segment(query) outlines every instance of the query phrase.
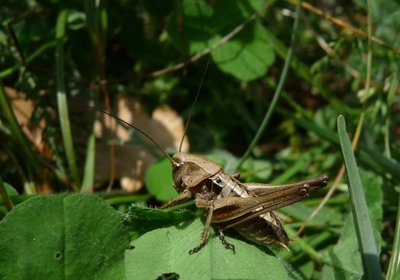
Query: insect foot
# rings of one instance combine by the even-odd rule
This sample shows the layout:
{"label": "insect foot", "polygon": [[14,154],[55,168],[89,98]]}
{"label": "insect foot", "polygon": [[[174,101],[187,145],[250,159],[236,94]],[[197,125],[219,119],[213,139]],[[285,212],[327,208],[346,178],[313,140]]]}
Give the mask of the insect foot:
{"label": "insect foot", "polygon": [[225,247],[227,249],[229,249],[233,251],[234,254],[235,252],[235,246],[227,241],[226,242],[225,236],[222,229],[220,228],[218,228],[219,239],[220,239],[222,243]]}
{"label": "insect foot", "polygon": [[191,255],[198,252],[204,247],[205,243],[204,244],[200,244],[200,245],[190,250],[189,253]]}

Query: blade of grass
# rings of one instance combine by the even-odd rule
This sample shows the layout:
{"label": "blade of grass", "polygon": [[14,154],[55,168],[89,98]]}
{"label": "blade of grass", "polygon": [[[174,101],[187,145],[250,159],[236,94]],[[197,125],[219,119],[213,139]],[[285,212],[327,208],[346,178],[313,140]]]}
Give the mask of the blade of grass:
{"label": "blade of grass", "polygon": [[400,196],[399,196],[397,212],[396,226],[395,233],[393,248],[392,255],[389,262],[389,265],[386,279],[389,280],[394,280],[399,279],[400,271]]}
{"label": "blade of grass", "polygon": [[[322,255],[312,247],[309,243],[305,241],[300,237],[296,237],[293,241],[293,242],[298,248],[302,255],[303,254],[304,254],[308,256],[314,261],[318,263],[322,263],[333,267],[336,267],[334,263],[333,263],[328,259]],[[292,229],[289,227],[285,228],[285,229],[289,235],[290,236],[295,236],[296,232]],[[280,253],[275,254],[283,258],[288,258],[288,256],[292,253],[288,252],[284,252]],[[326,238],[326,237],[325,233],[324,235],[320,235],[320,238]],[[270,248],[271,251],[275,253],[276,250],[274,248]],[[326,234],[329,235],[329,233]]]}
{"label": "blade of grass", "polygon": [[[329,231],[323,231],[309,239],[305,242],[312,248],[317,248],[322,246],[320,245],[325,243],[325,244],[334,238],[334,233],[333,233]],[[306,262],[308,258],[308,254],[302,251],[297,251],[299,252],[292,252],[294,253],[292,258],[290,258],[290,262],[293,263],[300,261],[304,258]],[[294,230],[291,231],[295,234]]]}
{"label": "blade of grass", "polygon": [[28,193],[36,193],[35,188],[36,189],[34,184],[35,178],[40,181],[42,178],[41,174],[39,167],[39,163],[28,141],[23,133],[21,128],[14,114],[9,101],[6,95],[3,84],[0,79],[0,108],[2,113],[4,117],[7,121],[10,127],[11,134],[18,148],[17,152],[23,157],[27,171],[24,177],[29,179],[32,183],[28,185],[33,185],[33,187],[25,190]]}
{"label": "blade of grass", "polygon": [[57,43],[56,50],[56,78],[57,88],[57,101],[59,113],[62,136],[64,144],[68,165],[70,169],[74,183],[72,187],[75,191],[80,185],[80,180],[78,170],[76,163],[75,156],[72,139],[70,124],[69,120],[68,105],[65,86],[64,77],[64,41],[66,25],[68,10],[62,10],[58,16],[56,28],[56,39]]}
{"label": "blade of grass", "polygon": [[81,192],[91,192],[94,184],[95,161],[95,139],[94,130],[92,130],[92,132],[89,137],[88,140],[86,152],[86,158],[84,170],[84,175],[82,183]]}
{"label": "blade of grass", "polygon": [[279,82],[275,91],[273,98],[267,111],[261,123],[257,132],[249,146],[237,165],[235,169],[238,170],[250,154],[250,153],[259,140],[262,134],[265,130],[273,113],[274,112],[278,101],[283,90],[284,85],[286,81],[288,71],[291,64],[293,53],[293,49],[295,45],[296,40],[296,36],[298,29],[301,10],[301,2],[302,1],[298,0],[296,7],[296,15],[295,20],[293,26],[291,40],[291,44],[285,60],[285,63],[280,76]]}
{"label": "blade of grass", "polygon": [[[320,262],[325,262],[324,257],[300,237],[296,237],[293,242],[298,246],[301,252],[306,254],[312,259],[315,261]],[[285,229],[289,235],[290,236],[295,236],[296,234],[296,232],[292,229],[290,227],[286,227]]]}
{"label": "blade of grass", "polygon": [[[96,56],[95,59],[97,74],[96,79],[100,81],[98,91],[102,95],[106,111],[111,112],[111,99],[107,81],[107,76],[105,63],[106,59],[105,54],[105,44],[108,26],[108,19],[107,9],[105,9],[103,1],[85,1],[85,10],[88,30],[91,37]],[[115,145],[111,143],[109,146],[109,164],[110,168],[109,179],[107,190],[111,191],[114,184],[116,173],[116,150]],[[108,138],[114,138],[116,132],[115,122],[113,122],[111,116],[106,116],[109,120],[110,126]]]}
{"label": "blade of grass", "polygon": [[372,226],[361,181],[354,155],[352,149],[350,141],[347,135],[345,121],[344,117],[340,115],[337,120],[339,138],[346,168],[346,172],[349,183],[349,194],[350,194],[352,210],[354,217],[355,228],[357,233],[361,256],[363,263],[363,267],[366,279],[381,279],[381,268],[379,262],[379,254],[375,240]]}
{"label": "blade of grass", "polygon": [[[395,230],[394,241],[392,255],[390,259],[387,274],[387,278],[385,279],[391,280],[395,280],[400,274],[400,195],[398,199],[397,216]],[[387,103],[388,109],[392,105],[393,99],[396,93],[396,90],[399,82],[398,80],[397,71],[394,71],[392,78],[388,95],[387,99]],[[390,110],[388,110],[386,118],[385,127],[385,154],[391,159],[390,142],[389,138],[390,130]]]}
{"label": "blade of grass", "polygon": [[395,95],[398,87],[399,82],[398,77],[398,71],[395,69],[393,72],[391,79],[390,86],[388,93],[386,104],[387,108],[387,112],[385,118],[385,130],[384,134],[385,146],[385,155],[389,158],[391,158],[390,143],[390,130],[391,118],[390,107],[392,106],[394,98]]}

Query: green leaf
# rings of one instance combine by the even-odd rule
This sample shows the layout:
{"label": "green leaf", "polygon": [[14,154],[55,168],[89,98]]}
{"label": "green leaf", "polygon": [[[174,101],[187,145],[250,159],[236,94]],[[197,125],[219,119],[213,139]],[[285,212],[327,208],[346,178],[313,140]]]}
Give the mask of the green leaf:
{"label": "green leaf", "polygon": [[322,279],[361,279],[363,275],[362,263],[356,234],[353,221],[353,216],[349,215],[347,218],[341,234],[341,238],[339,239],[338,244],[326,252],[325,257],[331,261],[331,265],[325,265],[323,269],[322,275]]}
{"label": "green leaf", "polygon": [[[236,253],[226,249],[217,237],[211,235],[206,246],[199,252],[189,256],[188,251],[199,244],[200,239],[199,236],[204,226],[199,219],[197,219],[189,225],[183,228],[171,227],[154,230],[142,236],[134,242],[135,249],[131,251],[126,251],[126,279],[155,279],[162,274],[175,272],[183,279],[266,279],[266,275],[270,279],[289,279],[288,273],[283,264],[278,258],[267,254],[256,247],[245,242],[228,237],[228,241],[235,245],[236,249]],[[149,264],[151,264],[152,269],[149,269]]]}
{"label": "green leaf", "polygon": [[171,41],[176,48],[183,52],[182,47],[182,37],[183,35],[188,46],[184,46],[188,53],[191,55],[199,52],[218,40],[219,36],[215,32],[213,25],[210,23],[213,15],[213,8],[204,1],[182,1],[181,10],[184,23],[183,26],[183,31],[180,31],[182,26],[178,26],[179,22],[177,14],[175,12],[170,18],[167,29]]}
{"label": "green leaf", "polygon": [[[331,260],[332,266],[324,266],[323,275],[323,279],[351,279],[355,277],[361,278],[363,274],[362,262],[357,237],[356,231],[353,220],[354,219],[351,213],[347,218],[337,245],[327,252],[326,257]],[[382,191],[378,186],[382,186],[382,179],[371,172],[364,172],[361,173],[361,179],[363,183],[366,200],[377,243],[380,244],[380,238],[379,234],[382,222],[382,202],[383,198]]]}
{"label": "green leaf", "polygon": [[163,201],[167,201],[179,195],[173,187],[172,173],[172,169],[170,161],[166,158],[164,158],[149,167],[146,174],[145,179],[146,185],[150,193],[155,196],[157,200]]}
{"label": "green leaf", "polygon": [[157,228],[169,226],[193,219],[195,216],[193,213],[185,209],[180,209],[177,211],[167,211],[157,208],[151,208],[138,204],[132,204],[126,211],[124,214],[124,224],[128,226],[131,234],[137,237],[145,233]]}
{"label": "green leaf", "polygon": [[0,219],[2,219],[6,214],[9,211],[14,207],[11,197],[16,195],[17,197],[18,193],[12,186],[7,183],[3,182],[1,175],[0,178]]}
{"label": "green leaf", "polygon": [[[217,0],[214,4],[215,13],[213,19],[213,25],[219,30],[223,30],[227,32],[233,29],[239,24],[247,19],[254,13],[260,9],[265,4],[266,0],[253,0],[241,1],[221,0]],[[225,19],[229,18],[229,20]]]}
{"label": "green leaf", "polygon": [[68,164],[74,181],[73,189],[76,190],[80,185],[80,176],[78,170],[72,138],[72,133],[71,129],[68,105],[67,91],[65,83],[64,66],[65,62],[64,55],[64,49],[66,26],[67,19],[69,12],[68,10],[61,10],[58,16],[56,30],[56,36],[57,44],[55,57],[56,67],[57,102],[60,124],[64,146]]}
{"label": "green leaf", "polygon": [[83,179],[82,181],[81,192],[90,192],[92,189],[94,184],[95,170],[95,155],[96,157],[95,150],[96,152],[95,143],[95,138],[94,129],[90,134],[87,141],[86,156],[85,162]]}
{"label": "green leaf", "polygon": [[124,222],[129,223],[136,223],[139,221],[144,222],[155,221],[175,223],[184,221],[194,217],[194,215],[189,211],[185,209],[182,209],[178,211],[166,211],[162,209],[156,208],[151,208],[143,206],[139,204],[132,204],[126,211],[124,215]]}
{"label": "green leaf", "polygon": [[[235,28],[245,22],[249,17],[253,13],[261,6],[262,2],[257,0],[257,1],[236,2],[221,0],[214,6],[209,5],[202,1],[182,1],[182,27],[178,26],[178,17],[175,13],[171,18],[168,27],[168,33],[175,47],[186,53],[192,55],[212,46],[228,34]],[[264,75],[274,60],[274,50],[270,44],[268,35],[264,27],[259,23],[248,23],[239,33],[216,49],[211,52],[212,57],[214,61],[221,70],[241,80],[247,81],[259,78]],[[183,50],[182,47],[184,43],[186,44]],[[229,21],[225,20],[229,17]]]}
{"label": "green leaf", "polygon": [[267,35],[263,26],[259,22],[246,27],[245,29],[233,38],[211,53],[214,61],[222,71],[232,75],[238,79],[248,81],[256,79],[264,75],[274,60],[274,53],[273,49],[269,43]]}
{"label": "green leaf", "polygon": [[19,195],[17,191],[14,187],[9,184],[5,182],[3,182],[5,187],[5,189],[8,195],[11,196],[15,196]]}
{"label": "green leaf", "polygon": [[121,221],[121,216],[104,201],[96,196],[88,194],[75,194],[67,196],[54,196],[36,197],[28,200],[15,207],[4,219],[0,224],[0,266],[0,279],[6,279],[122,279],[124,272],[123,261],[125,249],[129,246],[129,236]]}

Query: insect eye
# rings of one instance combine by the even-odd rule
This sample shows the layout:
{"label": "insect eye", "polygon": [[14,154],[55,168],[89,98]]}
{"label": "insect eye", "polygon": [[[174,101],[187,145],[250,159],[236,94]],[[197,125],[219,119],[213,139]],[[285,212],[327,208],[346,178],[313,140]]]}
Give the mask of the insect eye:
{"label": "insect eye", "polygon": [[182,164],[176,161],[174,161],[173,160],[172,165],[173,170],[174,170],[178,169],[181,165]]}

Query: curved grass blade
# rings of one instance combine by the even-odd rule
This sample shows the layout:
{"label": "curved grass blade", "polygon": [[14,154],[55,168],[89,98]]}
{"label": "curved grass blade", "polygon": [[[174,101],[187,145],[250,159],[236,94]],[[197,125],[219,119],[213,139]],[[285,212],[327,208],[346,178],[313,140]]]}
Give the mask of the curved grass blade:
{"label": "curved grass blade", "polygon": [[262,134],[265,130],[273,113],[275,110],[279,99],[286,81],[289,68],[291,64],[293,54],[293,50],[295,46],[296,41],[296,37],[298,30],[299,22],[301,11],[301,1],[297,1],[296,8],[296,13],[295,20],[293,26],[291,38],[291,43],[285,62],[279,81],[272,100],[268,109],[261,123],[257,132],[249,146],[237,165],[235,169],[238,170],[250,154],[250,153],[259,140]]}
{"label": "curved grass blade", "polygon": [[12,201],[6,190],[6,188],[4,184],[1,175],[0,177],[0,195],[2,199],[3,200],[6,207],[7,211],[11,211],[12,210],[14,206]]}
{"label": "curved grass blade", "polygon": [[28,178],[29,182],[25,181],[26,185],[32,187],[25,187],[25,191],[30,194],[36,192],[35,182],[42,180],[42,173],[39,167],[40,165],[38,160],[20,126],[12,109],[1,80],[0,81],[0,109],[1,113],[8,123],[11,136],[15,142],[17,147],[18,147],[17,151],[25,160],[25,166],[27,170],[25,176]]}
{"label": "curved grass blade", "polygon": [[361,256],[363,263],[363,267],[365,275],[365,279],[382,279],[381,269],[379,261],[379,254],[374,236],[373,230],[361,181],[354,155],[352,150],[350,141],[347,134],[344,116],[340,115],[337,120],[339,138],[346,169],[349,185],[349,192],[351,200],[351,204],[358,241],[361,252]]}
{"label": "curved grass blade", "polygon": [[388,280],[394,280],[399,279],[400,273],[400,199],[399,197],[398,209],[397,207],[398,212],[397,213],[396,226],[395,235],[392,254],[389,264],[388,272],[387,273],[386,278]]}

